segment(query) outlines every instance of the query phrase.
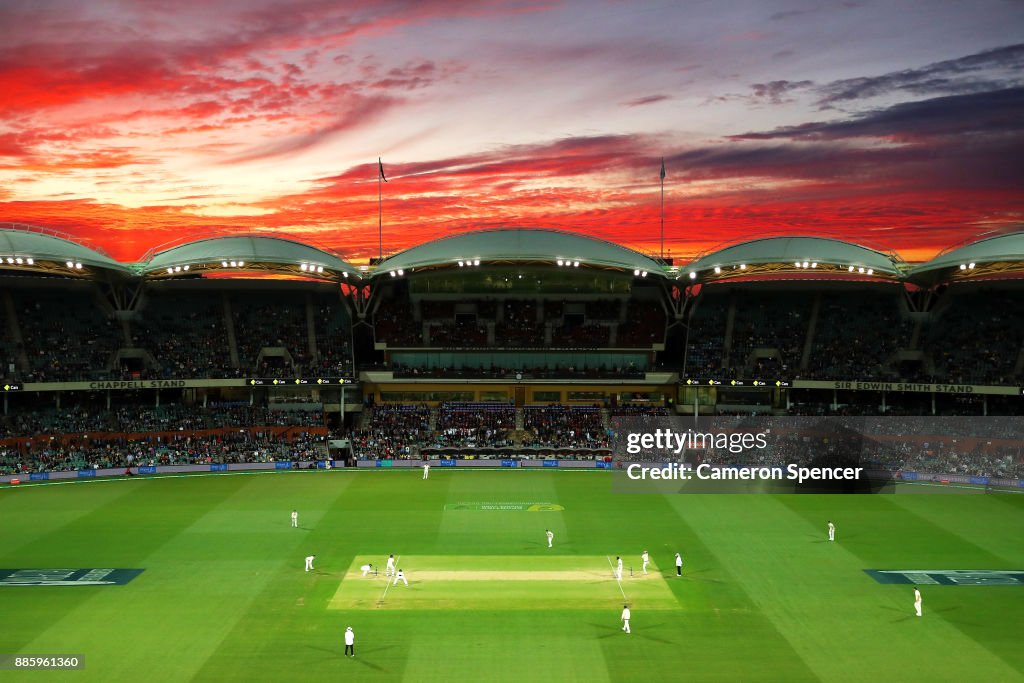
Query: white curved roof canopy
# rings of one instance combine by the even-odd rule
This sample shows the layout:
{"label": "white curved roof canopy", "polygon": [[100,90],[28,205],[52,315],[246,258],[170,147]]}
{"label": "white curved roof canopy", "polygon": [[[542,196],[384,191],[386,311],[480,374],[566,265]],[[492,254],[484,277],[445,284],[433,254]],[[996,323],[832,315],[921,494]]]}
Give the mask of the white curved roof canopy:
{"label": "white curved roof canopy", "polygon": [[505,262],[542,262],[555,264],[559,260],[579,261],[581,265],[621,269],[630,273],[637,270],[664,277],[665,273],[662,265],[655,260],[638,252],[619,245],[590,237],[556,230],[528,228],[507,228],[472,232],[432,241],[410,248],[384,260],[378,267],[376,273],[383,274],[401,269],[407,271],[419,268],[446,266],[457,266],[458,261]]}
{"label": "white curved roof canopy", "polygon": [[849,242],[828,238],[796,236],[757,239],[736,244],[704,255],[681,269],[680,277],[687,277],[690,272],[712,271],[716,267],[724,268],[743,265],[792,264],[807,262],[846,268],[850,267],[871,269],[875,275],[898,277],[901,273],[896,260],[891,256],[876,250]]}

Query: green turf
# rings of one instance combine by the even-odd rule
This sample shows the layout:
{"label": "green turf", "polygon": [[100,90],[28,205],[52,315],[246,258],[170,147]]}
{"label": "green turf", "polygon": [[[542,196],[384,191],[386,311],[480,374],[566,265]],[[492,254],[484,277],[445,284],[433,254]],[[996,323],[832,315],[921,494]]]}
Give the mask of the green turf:
{"label": "green turf", "polygon": [[[923,586],[925,617],[914,618],[910,586],[877,584],[864,568],[1024,569],[1024,496],[1007,494],[835,496],[791,495],[613,495],[607,472],[434,471],[426,482],[418,471],[304,472],[106,481],[0,490],[0,568],[114,567],[146,570],[126,587],[0,587],[0,653],[83,653],[86,669],[75,672],[0,674],[0,678],[66,681],[319,681],[460,681],[873,680],[1024,680],[1024,650],[1019,643],[1024,614],[1024,587]],[[400,556],[411,583],[385,588],[384,576],[362,578],[357,567],[367,561],[382,565],[389,552]],[[342,658],[342,633],[348,624],[357,631],[357,658]],[[633,608],[632,635],[619,631],[623,593]],[[619,553],[626,563],[621,589],[607,562]],[[645,547],[655,563],[648,578],[637,576]],[[685,554],[685,576],[677,580],[672,559],[676,549]],[[498,510],[466,504],[525,503],[520,510]],[[825,520],[836,521],[837,543],[825,542]],[[316,572],[303,572],[303,556],[316,553]],[[290,529],[289,512],[298,508],[300,528]],[[547,549],[546,528],[555,532],[555,547]]]}

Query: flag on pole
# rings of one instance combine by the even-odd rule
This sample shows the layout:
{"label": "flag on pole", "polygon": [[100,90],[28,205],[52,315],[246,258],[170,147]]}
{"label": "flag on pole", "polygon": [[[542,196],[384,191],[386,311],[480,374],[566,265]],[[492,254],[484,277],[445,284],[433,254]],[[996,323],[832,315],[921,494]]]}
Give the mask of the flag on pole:
{"label": "flag on pole", "polygon": [[661,159],[660,179],[663,180],[665,179],[666,175],[665,165],[664,158]]}
{"label": "flag on pole", "polygon": [[384,182],[388,182],[388,181],[385,175],[380,156],[378,159],[379,171],[380,178],[384,180]]}

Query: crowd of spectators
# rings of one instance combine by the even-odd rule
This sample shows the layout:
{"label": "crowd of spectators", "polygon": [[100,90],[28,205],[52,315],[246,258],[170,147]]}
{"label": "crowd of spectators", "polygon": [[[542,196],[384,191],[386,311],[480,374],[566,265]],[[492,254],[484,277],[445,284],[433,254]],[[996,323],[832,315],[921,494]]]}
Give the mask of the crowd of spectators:
{"label": "crowd of spectators", "polygon": [[807,367],[798,373],[800,378],[814,379],[856,378],[866,380],[893,379],[897,373],[890,362],[898,348],[909,348],[912,334],[912,324],[901,317],[896,298],[891,294],[864,292],[829,292],[822,294],[818,316],[815,326],[812,348]]}
{"label": "crowd of spectators", "polygon": [[434,447],[502,447],[513,445],[510,433],[516,427],[516,412],[513,404],[499,403],[482,403],[446,402],[441,405],[438,413],[437,430],[431,442]]}
{"label": "crowd of spectators", "polygon": [[96,293],[84,290],[55,293],[49,291],[12,293],[29,368],[20,376],[24,381],[36,382],[110,379],[114,351],[124,344],[120,325],[102,313],[95,301]]}
{"label": "crowd of spectators", "polygon": [[[281,370],[350,377],[354,372],[350,319],[342,302],[322,295],[312,300],[317,349],[311,355],[307,307],[308,293],[204,293],[158,290],[145,292],[135,315],[122,321],[105,312],[95,290],[75,289],[65,292],[13,290],[11,297],[16,318],[3,317],[0,356],[5,378],[27,382],[150,379],[232,378],[255,374],[275,374]],[[231,300],[239,367],[233,367],[225,310],[225,296]],[[266,356],[256,363],[263,347],[284,347],[288,356]],[[115,354],[121,348],[140,349],[146,354],[121,354],[119,363]],[[11,329],[20,332],[20,343]]]}
{"label": "crowd of spectators", "polygon": [[1008,384],[1015,381],[1014,369],[1024,344],[1024,297],[981,291],[967,294],[949,294],[949,300],[939,307],[938,314],[928,327],[925,345],[934,367],[933,381],[957,384]]}
{"label": "crowd of spectators", "polygon": [[[309,359],[309,335],[307,323],[305,299],[301,297],[264,294],[240,294],[232,296],[232,308],[239,363],[242,368],[246,368],[260,376],[271,376],[276,370],[302,368]],[[260,350],[265,347],[282,347],[290,354],[291,364],[282,356],[266,356],[259,358]]]}
{"label": "crowd of spectators", "polygon": [[508,300],[503,303],[503,314],[501,322],[495,326],[495,344],[500,347],[517,348],[536,348],[544,346],[544,334],[545,326],[538,318],[538,302],[529,300]]}
{"label": "crowd of spectators", "polygon": [[[731,341],[730,364],[740,376],[749,376],[752,372],[765,377],[760,373],[771,372],[781,377],[788,377],[799,365],[810,318],[811,298],[796,296],[790,293],[778,293],[745,291],[738,294]],[[757,349],[776,349],[779,355],[774,364],[762,358],[760,367],[755,368],[751,355]]]}
{"label": "crowd of spectators", "polygon": [[[231,367],[227,332],[224,323],[225,316],[222,297],[205,294],[181,293],[152,293],[146,296],[139,318],[132,326],[134,346],[148,350],[157,364],[156,376],[160,378],[222,378],[239,376],[240,369]],[[140,377],[149,374],[142,370]]]}
{"label": "crowd of spectators", "polygon": [[219,403],[204,407],[199,405],[169,404],[157,407],[133,406],[119,406],[108,410],[87,405],[77,405],[59,409],[53,408],[14,413],[0,418],[0,438],[31,437],[42,435],[83,435],[91,433],[126,433],[190,431],[231,427],[286,426],[324,426],[325,420],[322,408],[311,410],[285,410],[245,403]]}
{"label": "crowd of spectators", "polygon": [[430,422],[430,408],[424,404],[417,405],[405,404],[383,404],[367,409],[371,411],[369,418],[362,428],[353,433],[351,438],[353,453],[357,459],[409,459],[417,456],[421,444],[427,443],[431,435]]}
{"label": "crowd of spectators", "polygon": [[524,406],[524,428],[526,432],[522,442],[523,446],[562,448],[583,448],[588,449],[607,448],[609,442],[600,409],[595,406],[579,406],[545,405],[545,406]]}
{"label": "crowd of spectators", "polygon": [[0,474],[14,474],[50,471],[116,468],[133,468],[141,466],[170,465],[183,465],[314,460],[325,458],[328,452],[323,437],[308,435],[298,435],[288,442],[276,437],[241,432],[203,437],[192,436],[170,441],[94,441],[84,444],[65,446],[51,445],[25,452],[9,447],[0,449]]}

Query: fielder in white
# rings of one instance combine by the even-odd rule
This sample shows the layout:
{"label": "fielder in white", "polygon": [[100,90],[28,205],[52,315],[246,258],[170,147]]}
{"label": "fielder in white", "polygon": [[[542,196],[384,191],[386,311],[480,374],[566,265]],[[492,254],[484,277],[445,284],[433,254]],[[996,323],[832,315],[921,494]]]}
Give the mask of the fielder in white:
{"label": "fielder in white", "polygon": [[306,572],[314,570],[313,564],[314,558],[315,560],[315,555],[310,555],[305,558],[305,570]]}
{"label": "fielder in white", "polygon": [[360,567],[360,569],[362,572],[362,576],[365,577],[373,570],[372,564],[365,564]]}
{"label": "fielder in white", "polygon": [[830,519],[828,522],[828,540],[833,543],[835,539],[835,526]]}
{"label": "fielder in white", "polygon": [[915,585],[914,590],[914,606],[917,618],[922,616],[922,600],[921,593]]}
{"label": "fielder in white", "polygon": [[429,475],[429,471],[430,467],[429,463],[425,462],[423,466],[423,478],[424,480],[428,479]]}
{"label": "fielder in white", "polygon": [[397,585],[400,580],[407,586],[409,585],[407,580],[402,569],[398,569],[395,578],[393,585]]}
{"label": "fielder in white", "polygon": [[395,559],[392,553],[387,560],[386,567],[386,577],[394,576],[395,571]]}
{"label": "fielder in white", "polygon": [[649,555],[647,550],[644,550],[641,557],[642,561],[643,571],[644,574],[647,574],[647,569],[649,562]]}
{"label": "fielder in white", "polygon": [[615,572],[616,579],[621,580],[622,576],[623,566],[623,562],[621,556],[617,556],[617,564]]}
{"label": "fielder in white", "polygon": [[291,513],[291,528],[298,528],[298,513],[294,509]]}
{"label": "fielder in white", "polygon": [[631,613],[628,605],[624,605],[621,616],[621,620],[623,621],[623,625],[622,630],[628,634],[631,633],[630,627],[630,623]]}
{"label": "fielder in white", "polygon": [[675,564],[677,572],[677,577],[682,577],[682,571],[683,561],[680,553],[677,552],[675,555]]}
{"label": "fielder in white", "polygon": [[546,535],[549,549],[550,548],[554,546],[552,544],[553,542],[554,533],[549,529],[547,530],[546,531]]}

